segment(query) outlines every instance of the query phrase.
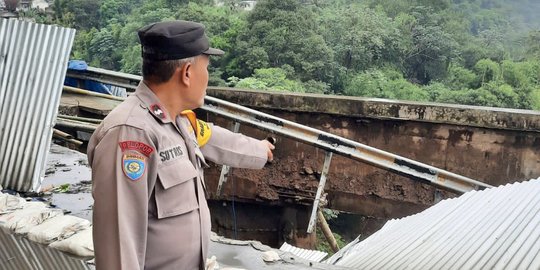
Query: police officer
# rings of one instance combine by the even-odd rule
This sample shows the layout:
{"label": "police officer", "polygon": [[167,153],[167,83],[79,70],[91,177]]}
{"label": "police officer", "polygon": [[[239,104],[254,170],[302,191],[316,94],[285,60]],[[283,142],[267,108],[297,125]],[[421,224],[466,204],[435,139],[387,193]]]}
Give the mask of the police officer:
{"label": "police officer", "polygon": [[96,266],[98,270],[109,269],[203,269],[207,254],[211,222],[205,195],[205,187],[202,169],[207,166],[206,160],[235,167],[250,168],[262,168],[267,161],[272,159],[272,145],[264,140],[258,140],[232,132],[197,119],[191,110],[201,106],[204,101],[208,79],[209,55],[222,55],[223,51],[209,47],[209,42],[204,32],[204,26],[198,23],[185,21],[168,21],[154,24],[141,28],[138,33],[142,47],[143,65],[143,79],[134,93],[112,111],[93,134],[88,147],[88,158],[92,168],[93,202],[93,232]]}

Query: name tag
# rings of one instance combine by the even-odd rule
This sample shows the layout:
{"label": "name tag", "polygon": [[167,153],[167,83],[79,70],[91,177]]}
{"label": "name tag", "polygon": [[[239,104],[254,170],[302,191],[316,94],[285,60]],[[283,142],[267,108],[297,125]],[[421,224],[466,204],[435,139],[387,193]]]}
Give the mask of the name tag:
{"label": "name tag", "polygon": [[161,157],[161,161],[163,162],[175,159],[180,157],[184,155],[184,153],[181,147],[182,146],[176,146],[171,148],[163,150],[159,152],[159,156]]}

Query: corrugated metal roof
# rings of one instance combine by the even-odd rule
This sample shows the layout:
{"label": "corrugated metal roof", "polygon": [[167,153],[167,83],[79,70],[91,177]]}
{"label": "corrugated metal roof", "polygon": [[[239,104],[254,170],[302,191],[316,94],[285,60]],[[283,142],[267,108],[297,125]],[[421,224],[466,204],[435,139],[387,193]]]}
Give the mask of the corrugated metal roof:
{"label": "corrugated metal roof", "polygon": [[4,270],[32,270],[36,269],[45,270],[68,269],[79,270],[77,269],[85,270],[92,268],[82,260],[75,259],[63,253],[49,247],[32,242],[22,237],[11,234],[0,227],[0,268]]}
{"label": "corrugated metal roof", "polygon": [[17,20],[0,19],[0,153],[0,184],[5,188],[21,191],[38,190],[41,181],[52,134],[52,129],[57,112],[68,60],[74,36],[76,30],[49,25],[38,24]]}
{"label": "corrugated metal roof", "polygon": [[62,252],[50,246],[40,244],[29,239],[37,240],[41,242],[51,242],[56,243],[67,241],[80,234],[85,230],[89,230],[89,222],[75,217],[64,216],[59,209],[49,209],[43,202],[27,202],[22,198],[0,192],[0,270],[27,270],[86,269],[93,268],[87,264],[83,258],[77,258],[78,251],[88,245],[75,241],[71,241],[72,245],[63,249],[66,253]]}
{"label": "corrugated metal roof", "polygon": [[289,252],[299,257],[310,261],[319,262],[323,259],[328,255],[328,253],[320,251],[315,250],[311,250],[299,248],[288,244],[288,243],[284,242],[282,246],[281,245],[280,250],[285,252]]}
{"label": "corrugated metal roof", "polygon": [[328,263],[360,269],[540,269],[540,178],[525,182],[506,185],[481,191],[471,191],[457,198],[445,200],[418,214],[401,219],[388,221],[381,230],[359,243],[347,246],[340,252],[329,259]]}

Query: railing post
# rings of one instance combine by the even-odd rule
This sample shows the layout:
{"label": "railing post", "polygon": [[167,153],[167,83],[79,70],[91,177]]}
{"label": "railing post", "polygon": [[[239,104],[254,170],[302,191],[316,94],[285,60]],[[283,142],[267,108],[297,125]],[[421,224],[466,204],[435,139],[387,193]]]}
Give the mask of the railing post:
{"label": "railing post", "polygon": [[318,206],[319,206],[320,198],[324,189],[325,184],[331,161],[332,157],[332,152],[327,151],[325,155],[324,165],[322,170],[318,187],[315,199],[313,203],[313,205],[310,219],[307,231],[307,233],[311,233],[313,230],[316,223]]}
{"label": "railing post", "polygon": [[[216,194],[218,197],[221,196],[223,185],[226,181],[230,171],[231,171],[229,166],[225,165],[222,166],[222,167],[220,176],[217,188]],[[233,125],[232,130],[233,132],[238,133],[240,125],[240,123],[235,121]]]}

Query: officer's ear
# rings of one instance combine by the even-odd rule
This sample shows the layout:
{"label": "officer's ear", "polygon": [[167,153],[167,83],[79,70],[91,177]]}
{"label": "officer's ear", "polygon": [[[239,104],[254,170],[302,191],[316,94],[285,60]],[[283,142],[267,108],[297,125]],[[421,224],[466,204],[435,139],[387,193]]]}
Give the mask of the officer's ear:
{"label": "officer's ear", "polygon": [[180,82],[186,86],[189,86],[190,84],[190,79],[192,75],[192,64],[189,62],[185,63],[180,67],[180,72],[179,76]]}

